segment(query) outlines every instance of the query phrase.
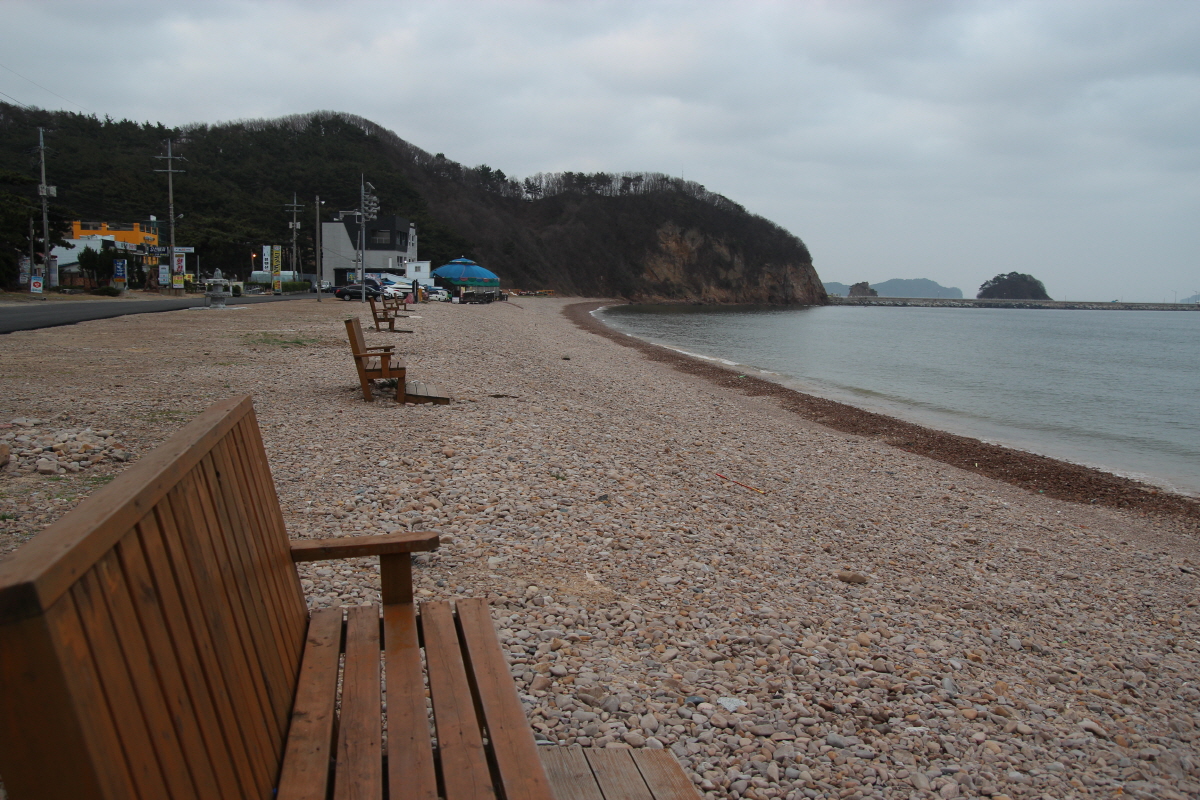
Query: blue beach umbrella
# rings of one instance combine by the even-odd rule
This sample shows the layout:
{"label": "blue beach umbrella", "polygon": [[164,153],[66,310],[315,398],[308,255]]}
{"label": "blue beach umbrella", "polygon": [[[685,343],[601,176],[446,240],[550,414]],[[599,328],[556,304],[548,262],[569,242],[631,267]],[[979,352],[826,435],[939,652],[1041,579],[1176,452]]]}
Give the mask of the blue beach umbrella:
{"label": "blue beach umbrella", "polygon": [[468,259],[458,258],[432,271],[432,275],[442,278],[457,286],[499,287],[500,280],[498,276]]}

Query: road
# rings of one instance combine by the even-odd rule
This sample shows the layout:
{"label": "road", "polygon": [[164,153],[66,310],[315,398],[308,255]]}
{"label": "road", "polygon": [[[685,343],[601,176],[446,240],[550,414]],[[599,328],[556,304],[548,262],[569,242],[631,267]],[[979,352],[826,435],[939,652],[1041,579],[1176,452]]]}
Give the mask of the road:
{"label": "road", "polygon": [[[193,298],[153,300],[128,300],[32,303],[0,306],[0,334],[72,324],[84,321],[110,318],[133,314],[171,311],[204,306],[205,302],[203,297]],[[288,301],[316,297],[308,292],[278,296],[248,297],[226,299],[227,305]]]}

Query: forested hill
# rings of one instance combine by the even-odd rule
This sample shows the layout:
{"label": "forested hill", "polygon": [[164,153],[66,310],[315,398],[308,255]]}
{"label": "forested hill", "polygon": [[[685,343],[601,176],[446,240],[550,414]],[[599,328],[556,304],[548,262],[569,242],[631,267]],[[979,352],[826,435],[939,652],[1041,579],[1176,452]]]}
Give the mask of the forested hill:
{"label": "forested hill", "polygon": [[[695,183],[656,174],[544,173],[518,181],[485,165],[469,167],[419,149],[368,120],[346,114],[319,112],[276,119],[169,128],[159,125],[0,105],[0,189],[11,202],[37,191],[17,176],[36,178],[37,127],[46,128],[48,183],[59,187],[53,214],[58,218],[130,222],[167,217],[166,176],[153,170],[164,168],[165,141],[171,137],[185,173],[174,179],[178,243],[197,247],[205,272],[215,267],[241,275],[250,269],[250,253],[261,244],[291,242],[285,205],[295,192],[302,205],[302,264],[312,265],[313,195],[324,199],[325,217],[357,205],[360,173],[376,187],[382,213],[408,217],[418,225],[420,257],[437,265],[459,256],[470,257],[501,275],[505,287],[548,288],[567,294],[716,302],[821,303],[826,296],[801,239]],[[4,260],[27,246],[27,222],[20,213],[9,213],[3,223]]]}

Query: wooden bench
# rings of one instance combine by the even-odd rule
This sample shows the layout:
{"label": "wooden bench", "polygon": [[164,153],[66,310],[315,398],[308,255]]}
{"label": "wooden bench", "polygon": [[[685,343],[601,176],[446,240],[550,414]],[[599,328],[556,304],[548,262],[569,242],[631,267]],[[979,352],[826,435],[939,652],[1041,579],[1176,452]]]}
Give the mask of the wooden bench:
{"label": "wooden bench", "polygon": [[376,330],[381,331],[381,323],[386,323],[390,331],[394,332],[409,333],[414,331],[410,329],[395,329],[395,319],[406,316],[397,314],[394,308],[389,308],[385,297],[381,306],[377,306],[374,298],[369,298],[368,300]]}
{"label": "wooden bench", "polygon": [[[552,792],[483,599],[414,604],[409,553],[437,548],[437,534],[423,532],[289,542],[249,397],[218,403],[0,564],[0,773],[12,800],[32,798],[205,798],[379,798],[551,800]],[[293,562],[379,555],[383,606],[322,609],[309,614]]]}
{"label": "wooden bench", "polygon": [[372,402],[371,380],[392,379],[396,381],[396,402],[401,403],[414,403],[449,404],[451,398],[436,387],[423,381],[407,381],[405,361],[393,353],[394,346],[368,347],[358,318],[350,318],[344,321],[365,402]]}
{"label": "wooden bench", "polygon": [[397,317],[406,317],[409,315],[397,313],[401,311],[408,311],[407,294],[400,295],[383,295],[382,300],[383,308],[394,312]]}
{"label": "wooden bench", "polygon": [[539,747],[539,754],[557,800],[696,800],[699,796],[696,789],[668,750],[589,749],[574,747]]}

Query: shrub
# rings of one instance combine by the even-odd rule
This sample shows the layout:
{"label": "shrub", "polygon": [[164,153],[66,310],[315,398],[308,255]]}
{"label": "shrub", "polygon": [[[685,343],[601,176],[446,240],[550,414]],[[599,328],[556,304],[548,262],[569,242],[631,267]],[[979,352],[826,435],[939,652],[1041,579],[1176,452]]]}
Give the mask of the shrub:
{"label": "shrub", "polygon": [[91,290],[90,294],[111,297],[120,297],[121,291],[115,287],[109,286],[104,287],[101,287]]}
{"label": "shrub", "polygon": [[304,281],[288,281],[282,283],[282,292],[296,292],[307,291],[311,289],[311,282],[306,280]]}
{"label": "shrub", "polygon": [[242,294],[242,287],[236,284],[232,286],[232,297],[240,297]]}

